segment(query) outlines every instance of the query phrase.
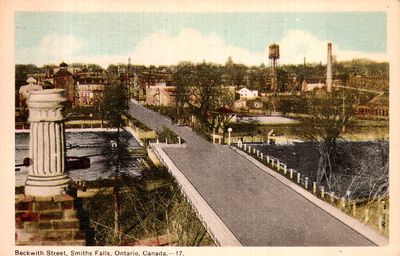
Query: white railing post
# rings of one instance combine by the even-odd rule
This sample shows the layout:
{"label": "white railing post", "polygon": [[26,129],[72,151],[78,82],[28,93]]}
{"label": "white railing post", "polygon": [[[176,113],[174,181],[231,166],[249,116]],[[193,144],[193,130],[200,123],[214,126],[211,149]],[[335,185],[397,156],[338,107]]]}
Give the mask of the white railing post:
{"label": "white railing post", "polygon": [[334,203],[334,194],[333,190],[330,194],[330,199],[331,203]]}
{"label": "white railing post", "polygon": [[301,175],[298,171],[297,176],[297,183],[301,183],[300,182]]}
{"label": "white railing post", "polygon": [[321,196],[321,198],[324,198],[325,195],[324,186],[320,186]]}
{"label": "white railing post", "polygon": [[290,173],[290,179],[293,179],[293,169],[291,169],[293,168],[289,169]]}
{"label": "white railing post", "polygon": [[340,197],[340,207],[341,209],[345,209],[346,205],[346,202],[345,197]]}
{"label": "white railing post", "polygon": [[368,223],[369,219],[369,209],[367,208],[365,208],[364,213],[364,221],[363,219],[364,224]]}
{"label": "white railing post", "polygon": [[356,216],[356,204],[357,203],[353,202],[352,207],[352,215],[353,217]]}
{"label": "white railing post", "polygon": [[305,177],[304,183],[305,189],[308,189],[308,177]]}

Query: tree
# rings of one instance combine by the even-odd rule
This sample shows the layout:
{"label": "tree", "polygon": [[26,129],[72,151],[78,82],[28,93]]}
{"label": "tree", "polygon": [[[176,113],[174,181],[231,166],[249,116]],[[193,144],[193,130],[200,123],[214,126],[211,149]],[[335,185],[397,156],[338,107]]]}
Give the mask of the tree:
{"label": "tree", "polygon": [[176,106],[180,109],[177,111],[183,111],[183,107],[186,105],[190,113],[197,117],[202,127],[208,131],[213,130],[213,124],[209,117],[209,112],[220,107],[218,99],[222,81],[222,72],[221,68],[215,65],[204,63],[193,65],[189,63],[179,64],[176,72],[173,76],[173,83],[176,87]]}
{"label": "tree", "polygon": [[245,65],[241,64],[235,64],[230,56],[229,57],[223,69],[224,69],[224,75],[223,73],[224,79],[224,84],[228,86],[233,86],[237,87],[245,84],[245,76],[247,68]]}
{"label": "tree", "polygon": [[335,172],[332,176],[331,180],[331,184],[338,193],[343,196],[347,196],[353,199],[363,199],[367,198],[369,202],[374,201],[380,198],[384,198],[388,196],[389,181],[388,176],[389,165],[388,156],[389,145],[387,140],[382,140],[378,138],[378,140],[373,142],[359,142],[347,143],[345,142],[339,143],[338,152],[338,157],[340,161],[337,163]]}
{"label": "tree", "polygon": [[189,91],[191,86],[192,86],[192,82],[194,66],[191,62],[183,62],[178,65],[175,73],[173,74],[172,79],[173,83],[176,87],[175,96],[175,106],[177,114],[177,120],[182,119],[184,111],[185,105],[187,105],[190,99]]}
{"label": "tree", "polygon": [[283,68],[277,68],[276,72],[277,74],[277,88],[279,92],[283,92],[287,91],[288,87],[288,72]]}
{"label": "tree", "polygon": [[33,74],[38,73],[41,71],[40,70],[36,65],[30,64],[25,65],[23,64],[18,64],[16,65],[15,66],[15,89],[18,93],[19,87],[20,87],[26,84],[27,84],[28,74]]}
{"label": "tree", "polygon": [[333,181],[333,174],[337,168],[340,158],[338,154],[337,142],[347,128],[354,125],[354,117],[356,109],[358,105],[359,96],[349,93],[337,94],[334,92],[330,94],[322,97],[313,96],[306,99],[306,113],[308,117],[302,119],[301,124],[293,128],[293,132],[303,139],[307,141],[315,143],[319,154],[319,160],[316,178],[317,184],[325,183],[330,188]]}
{"label": "tree", "polygon": [[106,86],[103,98],[100,105],[101,106],[101,110],[105,118],[108,122],[110,127],[117,128],[119,134],[120,129],[123,127],[124,123],[123,115],[127,114],[128,104],[127,91],[124,83],[121,81],[114,78],[110,82],[110,84]]}
{"label": "tree", "polygon": [[226,125],[231,121],[235,114],[232,109],[235,101],[235,91],[228,87],[220,87],[217,92],[218,98],[217,96],[216,104],[217,108],[210,111],[211,119],[211,127],[213,127],[213,132],[218,133],[222,129],[223,137],[224,141],[227,129]]}
{"label": "tree", "polygon": [[123,116],[127,113],[128,105],[126,88],[123,82],[119,80],[112,79],[110,84],[105,91],[101,106],[105,118],[108,122],[109,126],[113,128],[117,128],[117,134],[115,140],[111,144],[111,154],[106,154],[111,157],[112,163],[115,167],[114,176],[114,201],[115,205],[114,210],[114,216],[115,220],[114,225],[115,235],[119,240],[121,237],[120,214],[121,210],[120,189],[120,166],[126,155],[125,141],[121,139],[120,129],[124,126],[124,120]]}

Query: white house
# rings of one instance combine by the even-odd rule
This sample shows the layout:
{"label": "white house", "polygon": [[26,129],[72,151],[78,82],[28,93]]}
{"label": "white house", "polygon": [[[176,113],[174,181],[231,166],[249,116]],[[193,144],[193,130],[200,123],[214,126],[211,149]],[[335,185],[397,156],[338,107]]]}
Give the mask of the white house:
{"label": "white house", "polygon": [[239,93],[241,99],[253,99],[258,97],[258,91],[256,90],[250,90],[244,87],[245,88],[243,88],[236,92]]}
{"label": "white house", "polygon": [[303,92],[312,91],[315,89],[321,89],[326,87],[327,86],[323,83],[308,83],[304,80],[302,84],[302,90]]}

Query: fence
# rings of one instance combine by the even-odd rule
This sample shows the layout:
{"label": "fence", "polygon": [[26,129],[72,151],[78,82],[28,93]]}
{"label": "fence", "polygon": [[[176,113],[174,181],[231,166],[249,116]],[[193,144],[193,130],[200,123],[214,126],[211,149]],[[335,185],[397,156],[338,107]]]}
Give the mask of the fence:
{"label": "fence", "polygon": [[257,149],[254,146],[238,142],[237,147],[252,156],[265,165],[276,171],[290,180],[297,184],[317,197],[327,202],[336,207],[345,213],[354,217],[361,221],[362,223],[367,224],[377,229],[383,234],[388,235],[389,229],[389,211],[388,198],[380,198],[376,200],[368,202],[364,201],[354,201],[342,196],[338,196],[332,191],[326,191],[324,186],[317,186],[317,183],[293,168],[290,168],[278,158],[265,154]]}
{"label": "fence", "polygon": [[[103,122],[99,121],[69,121],[65,122],[65,128],[68,129],[73,129],[71,128],[80,129],[86,129],[91,128],[89,129],[98,128],[109,128],[109,127],[106,121]],[[30,123],[16,123],[15,125],[15,129],[18,130],[29,130],[30,128]]]}

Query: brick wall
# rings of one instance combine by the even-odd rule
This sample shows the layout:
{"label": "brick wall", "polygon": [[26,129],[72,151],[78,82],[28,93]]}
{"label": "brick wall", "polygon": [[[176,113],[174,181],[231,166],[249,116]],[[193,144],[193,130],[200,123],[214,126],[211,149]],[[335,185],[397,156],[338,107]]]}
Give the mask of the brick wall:
{"label": "brick wall", "polygon": [[15,204],[15,220],[16,226],[15,235],[16,245],[85,245],[85,237],[79,229],[80,226],[78,218],[76,216],[76,210],[74,206],[74,198],[69,195],[63,195],[52,197],[34,197],[21,195],[16,195]]}

